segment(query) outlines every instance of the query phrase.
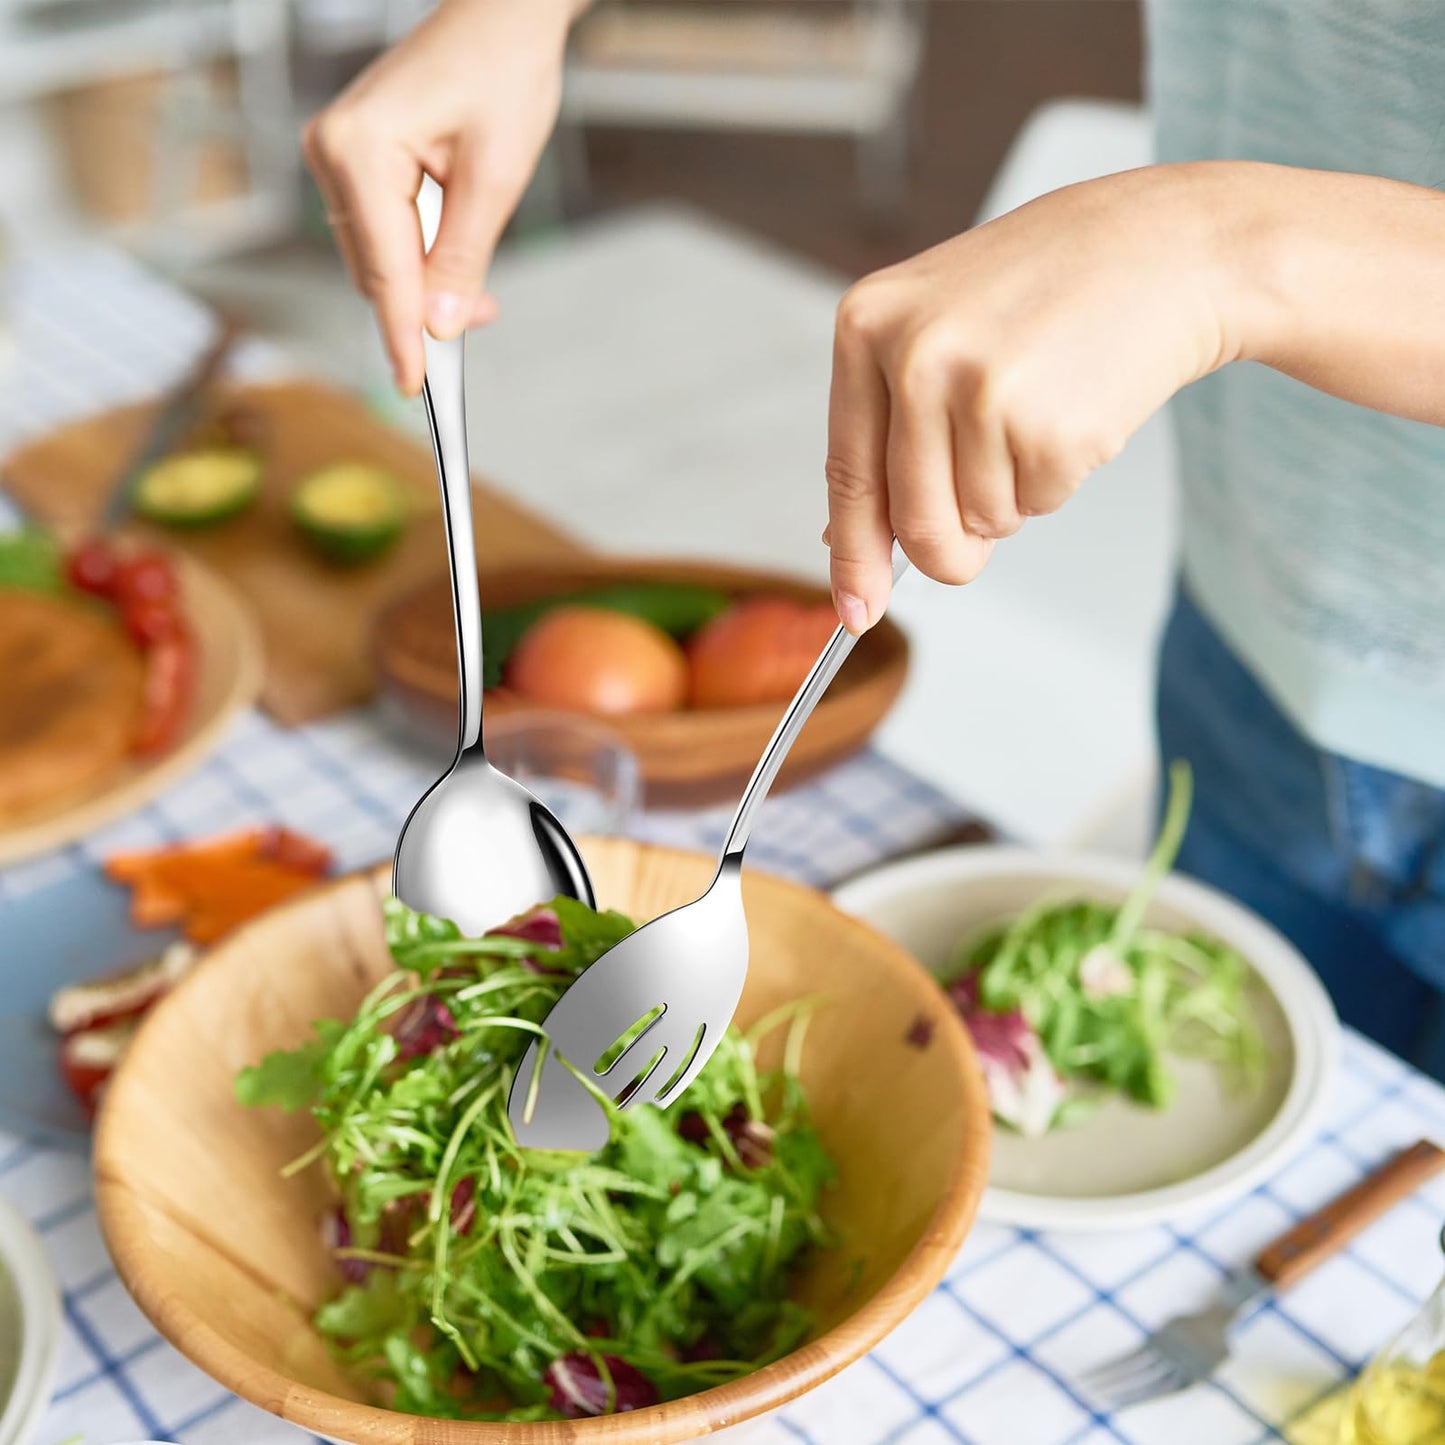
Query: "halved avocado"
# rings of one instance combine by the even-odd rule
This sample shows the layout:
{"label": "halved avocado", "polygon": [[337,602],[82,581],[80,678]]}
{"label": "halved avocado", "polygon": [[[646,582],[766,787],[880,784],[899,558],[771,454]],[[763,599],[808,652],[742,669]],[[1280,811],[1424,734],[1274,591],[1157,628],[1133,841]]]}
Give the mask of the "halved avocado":
{"label": "halved avocado", "polygon": [[327,559],[344,563],[360,563],[376,559],[397,542],[405,528],[409,509],[407,494],[393,476],[383,470],[358,462],[331,465],[305,478],[294,491],[290,505],[294,522],[312,545]]}
{"label": "halved avocado", "polygon": [[149,467],[137,481],[133,499],[133,510],[150,521],[174,527],[208,527],[230,519],[250,506],[258,494],[262,473],[262,461],[254,451],[242,448],[218,448],[187,451],[161,460]]}

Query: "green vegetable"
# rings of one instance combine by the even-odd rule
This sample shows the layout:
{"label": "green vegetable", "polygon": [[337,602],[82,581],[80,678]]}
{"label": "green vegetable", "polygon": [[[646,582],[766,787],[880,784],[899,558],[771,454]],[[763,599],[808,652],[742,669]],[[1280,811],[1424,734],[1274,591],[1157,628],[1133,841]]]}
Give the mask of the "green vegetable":
{"label": "green vegetable", "polygon": [[483,647],[484,687],[499,686],[506,661],[525,632],[548,611],[561,606],[582,606],[623,613],[653,624],[681,641],[727,608],[731,601],[727,594],[713,588],[680,583],[638,582],[596,587],[507,607],[483,610]]}
{"label": "green vegetable", "polygon": [[202,528],[216,525],[241,513],[255,501],[260,485],[263,464],[256,452],[240,447],[215,447],[184,452],[164,459],[149,467],[137,481],[133,502],[134,510],[144,518],[164,525],[189,528]]}
{"label": "green vegetable", "polygon": [[1055,1128],[1082,1118],[1110,1091],[1121,1092],[1147,1107],[1166,1108],[1174,1097],[1175,1081],[1166,1061],[1171,1055],[1215,1061],[1239,1086],[1257,1088],[1265,1057],[1250,1000],[1253,974],[1242,955],[1218,940],[1197,931],[1180,934],[1143,925],[1149,903],[1176,858],[1190,811],[1192,788],[1188,765],[1177,762],[1171,770],[1169,804],[1159,838],[1139,882],[1120,906],[1088,900],[1045,900],[1009,923],[965,943],[955,956],[953,979],[977,975],[979,1005],[993,1014],[1020,1011],[1040,1037],[1044,1050],[1060,1077],[1078,1089],[1055,1114]]}
{"label": "green vegetable", "polygon": [[38,528],[27,527],[13,532],[0,532],[0,587],[11,587],[59,595],[64,589],[63,560],[58,546],[48,533]]}
{"label": "green vegetable", "polygon": [[525,1151],[513,1139],[506,1110],[512,1075],[528,1043],[571,978],[632,929],[629,919],[554,899],[561,948],[505,935],[466,940],[452,923],[410,911],[393,899],[385,904],[386,937],[398,969],[373,990],[350,1023],[321,1022],[310,1042],[242,1071],[235,1088],[241,1102],[312,1111],[323,1140],[286,1172],[323,1160],[340,1198],[350,1244],[335,1251],[339,1265],[358,1278],[319,1309],[314,1321],[344,1363],[388,1385],[395,1408],[433,1416],[521,1421],[558,1417],[546,1376],[559,1356],[587,1356],[607,1380],[607,1358],[633,1366],[667,1399],[745,1374],[797,1346],[811,1319],[786,1293],[805,1253],[830,1242],[817,1208],[834,1166],[811,1124],[796,1070],[804,1020],[797,1010],[762,1021],[763,1033],[790,1023],[784,1069],[760,1074],[753,1060],[758,1036],[731,1029],[681,1105],[669,1113],[647,1106],[613,1117],[611,1143],[595,1157]]}
{"label": "green vegetable", "polygon": [[372,561],[391,548],[402,537],[409,511],[407,495],[393,476],[377,468],[357,463],[341,463],[324,468],[303,480],[292,495],[291,512],[295,524],[315,549],[330,560],[350,564]]}

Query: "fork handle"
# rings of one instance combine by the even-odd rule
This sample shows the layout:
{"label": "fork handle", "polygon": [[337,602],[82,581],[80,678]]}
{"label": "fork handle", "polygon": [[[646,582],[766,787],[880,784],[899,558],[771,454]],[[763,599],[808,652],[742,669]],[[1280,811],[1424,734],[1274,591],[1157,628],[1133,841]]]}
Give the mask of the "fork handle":
{"label": "fork handle", "polygon": [[[823,695],[850,654],[859,638],[839,625],[792,700],[767,745],[746,787],[722,848],[721,868],[739,866],[757,814],[793,744]],[[909,563],[896,539],[891,554],[892,577],[895,584],[908,569]]]}
{"label": "fork handle", "polygon": [[1254,1262],[1256,1270],[1278,1290],[1292,1285],[1337,1251],[1359,1232],[1445,1168],[1445,1150],[1423,1139],[1393,1157],[1359,1183],[1267,1245]]}

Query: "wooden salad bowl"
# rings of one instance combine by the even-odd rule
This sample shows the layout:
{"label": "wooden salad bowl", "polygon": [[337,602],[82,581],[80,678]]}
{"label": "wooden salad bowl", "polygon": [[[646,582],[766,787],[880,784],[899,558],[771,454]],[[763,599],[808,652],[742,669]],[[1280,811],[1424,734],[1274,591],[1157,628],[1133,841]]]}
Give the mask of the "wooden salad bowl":
{"label": "wooden salad bowl", "polygon": [[[785,702],[602,719],[635,752],[650,802],[675,804],[713,801],[739,793],[779,720]],[[457,695],[455,638],[450,581],[443,575],[398,600],[378,618],[372,649],[382,695],[425,735],[448,748],[455,743]],[[770,593],[810,603],[829,603],[828,590],[780,573],[703,561],[578,556],[520,568],[482,572],[483,607],[502,607],[601,585],[640,581],[683,583],[714,587],[737,597]],[[909,645],[903,631],[886,618],[863,637],[803,731],[780,775],[779,787],[796,783],[860,750],[887,713],[905,683]],[[486,699],[491,718],[528,711],[534,705],[503,691]]]}
{"label": "wooden salad bowl", "polygon": [[[318,1168],[284,1180],[279,1171],[317,1138],[310,1119],[238,1106],[231,1090],[237,1071],[273,1050],[300,1044],[314,1019],[348,1015],[390,966],[377,905],[387,881],[380,873],[349,878],[275,910],[240,929],[206,958],[148,1018],[111,1086],[94,1142],[95,1187],[102,1230],[121,1278],[156,1328],[199,1367],[243,1398],[311,1431],[364,1445],[558,1445],[562,1442],[683,1442],[721,1432],[814,1388],[880,1342],[935,1287],[971,1227],[986,1178],[991,1128],[984,1084],[965,1031],[929,974],[901,949],[803,886],[749,872],[744,887],[754,957],[737,1019],[744,1025],[787,1001],[824,994],[808,1033],[802,1075],[818,1127],[840,1170],[823,1210],[843,1243],[820,1256],[800,1281],[796,1296],[818,1313],[816,1335],[793,1353],[741,1380],[642,1410],[596,1419],[515,1425],[433,1420],[387,1410],[335,1362],[310,1324],[312,1312],[341,1285],[317,1234],[330,1189]],[[611,839],[583,844],[600,902],[644,920],[700,894],[716,865],[702,856]],[[933,1022],[927,1046],[907,1042],[920,1016]]]}

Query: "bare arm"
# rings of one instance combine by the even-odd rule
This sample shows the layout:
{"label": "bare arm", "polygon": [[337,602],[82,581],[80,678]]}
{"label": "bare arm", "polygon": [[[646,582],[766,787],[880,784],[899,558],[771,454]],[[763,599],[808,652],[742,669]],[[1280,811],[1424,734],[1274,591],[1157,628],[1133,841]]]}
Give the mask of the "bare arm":
{"label": "bare arm", "polygon": [[1239,162],[1147,167],[1065,188],[860,282],[845,295],[837,318],[827,468],[834,594],[843,620],[856,631],[878,620],[889,593],[889,544],[896,533],[914,564],[942,581],[967,582],[983,567],[995,540],[1012,534],[1027,517],[1053,511],[1179,388],[1233,360],[1256,360],[1355,403],[1445,425],[1445,197],[1433,190],[1378,178]]}

